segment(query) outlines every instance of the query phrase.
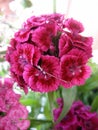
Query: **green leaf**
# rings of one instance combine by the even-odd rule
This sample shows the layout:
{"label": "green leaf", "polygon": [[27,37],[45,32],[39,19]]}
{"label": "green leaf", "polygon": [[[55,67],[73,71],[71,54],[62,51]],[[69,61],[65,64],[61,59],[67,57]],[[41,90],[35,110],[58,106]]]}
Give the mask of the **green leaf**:
{"label": "green leaf", "polygon": [[86,82],[83,86],[79,86],[78,89],[79,91],[84,92],[85,92],[98,88],[98,71],[96,71],[96,72],[92,74],[92,75]]}
{"label": "green leaf", "polygon": [[20,103],[21,103],[26,106],[32,106],[33,102],[33,100],[28,98],[26,99],[20,99]]}
{"label": "green leaf", "polygon": [[92,106],[91,112],[92,111],[98,111],[98,97],[97,95],[93,101]]}
{"label": "green leaf", "polygon": [[62,88],[62,95],[64,104],[63,107],[62,111],[57,121],[56,120],[56,124],[61,121],[68,112],[70,109],[72,104],[76,97],[76,93],[77,89],[76,87],[69,88],[67,89],[63,87]]}

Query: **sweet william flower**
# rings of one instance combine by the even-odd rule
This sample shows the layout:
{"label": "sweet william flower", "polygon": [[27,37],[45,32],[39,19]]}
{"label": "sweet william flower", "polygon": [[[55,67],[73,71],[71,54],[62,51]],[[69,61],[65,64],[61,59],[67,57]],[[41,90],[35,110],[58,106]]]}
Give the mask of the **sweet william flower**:
{"label": "sweet william flower", "polygon": [[38,60],[39,62],[40,57],[40,53],[38,49],[32,45],[31,45],[27,43],[26,42],[23,46],[22,44],[17,45],[17,50],[14,51],[11,59],[12,66],[12,70],[16,73],[14,74],[17,74],[21,76],[23,72],[24,68],[25,65],[29,64],[34,65],[32,64],[37,64]]}
{"label": "sweet william flower", "polygon": [[[65,20],[64,15],[55,13],[54,14],[50,14],[38,16],[33,16],[26,21],[23,26],[19,31],[15,33],[14,37],[11,41],[6,56],[7,61],[10,63],[10,69],[11,75],[21,88],[23,88],[26,93],[28,92],[28,88],[31,88],[33,91],[44,92],[54,91],[59,88],[60,85],[64,85],[65,89],[67,87],[71,87],[74,85],[80,85],[84,83],[87,78],[89,78],[91,72],[89,67],[86,65],[88,60],[88,59],[92,57],[92,50],[91,46],[93,41],[91,37],[86,37],[81,35],[81,32],[85,31],[84,30],[84,28],[82,24],[72,18],[66,19]],[[53,59],[54,61],[56,63],[53,63]],[[79,56],[78,54],[79,51]]]}
{"label": "sweet william flower", "polygon": [[[98,128],[98,114],[95,112],[90,112],[91,109],[90,106],[88,106],[84,105],[81,101],[75,101],[72,105],[69,111],[65,116],[59,123],[55,125],[54,130],[79,130],[77,129],[81,130],[79,129],[83,130],[81,129],[86,130],[97,130]],[[57,102],[59,106],[60,107],[56,108],[53,110],[54,120],[55,121],[57,120],[62,110],[63,106],[63,99],[59,98],[58,97]]]}
{"label": "sweet william flower", "polygon": [[67,19],[65,23],[65,27],[67,27],[71,32],[72,33],[76,34],[79,33],[83,32],[84,31],[84,27],[83,27],[82,23],[79,22],[79,21],[72,19],[74,18],[71,18]]}
{"label": "sweet william flower", "polygon": [[30,125],[30,121],[26,119],[28,118],[28,112],[26,108],[26,107],[19,103],[20,98],[21,96],[20,94],[16,94],[13,90],[13,83],[14,83],[12,79],[11,78],[7,78],[3,79],[1,77],[0,82],[0,130],[26,130],[28,129]]}
{"label": "sweet william flower", "polygon": [[47,32],[46,28],[41,27],[37,29],[32,33],[32,41],[43,51],[47,51],[49,49],[51,42],[50,36],[48,30]]}
{"label": "sweet william flower", "polygon": [[64,55],[61,59],[61,65],[60,63],[61,71],[61,77],[62,81],[61,83],[66,89],[66,87],[70,87],[72,86],[79,85],[77,86],[84,84],[86,79],[88,79],[91,73],[91,71],[90,67],[86,65],[88,59],[87,58],[85,54],[84,52],[84,54],[80,51],[76,49],[75,49],[71,51],[66,55]]}
{"label": "sweet william flower", "polygon": [[1,118],[0,121],[0,129],[3,130],[20,130],[18,129],[23,130],[27,130],[30,124],[30,122],[31,121],[27,120],[28,112],[24,106],[20,104],[15,105],[17,106],[13,106],[7,114],[7,115]]}
{"label": "sweet william flower", "polygon": [[14,71],[13,73],[12,67],[10,70],[11,74],[11,77],[13,77],[14,81],[15,82],[19,85],[18,86],[22,87],[20,88],[23,89],[26,94],[28,93],[28,84],[24,81],[23,76],[21,76],[17,74],[16,75]]}
{"label": "sweet william flower", "polygon": [[58,88],[59,84],[58,75],[59,77],[59,61],[56,57],[52,56],[50,56],[46,55],[48,56],[43,56],[42,55],[41,60],[38,66],[31,66],[29,65],[25,66],[25,71],[24,69],[23,77],[26,83],[29,83],[30,88],[35,91],[43,92],[47,92],[56,90]]}
{"label": "sweet william flower", "polygon": [[19,30],[19,31],[15,33],[15,39],[19,42],[24,42],[28,41],[30,33],[31,32],[27,29],[23,29]]}
{"label": "sweet william flower", "polygon": [[59,41],[59,57],[63,57],[61,56],[65,55],[73,48],[71,40],[66,34],[67,33],[65,33],[61,35]]}
{"label": "sweet william flower", "polygon": [[55,22],[58,24],[61,24],[62,26],[62,22],[64,19],[64,15],[57,13],[53,13],[55,14],[48,14],[47,16],[47,14],[39,16],[30,16],[32,17],[28,18],[26,22],[24,22],[23,27],[27,29],[35,29],[41,26],[46,24],[48,22],[56,23]]}
{"label": "sweet william flower", "polygon": [[92,46],[93,38],[91,37],[87,37],[80,35],[75,35],[68,32],[63,33],[60,37],[59,42],[59,57],[61,57],[66,54],[71,50],[75,48],[82,51],[84,53],[88,56],[88,59],[92,57]]}
{"label": "sweet william flower", "polygon": [[24,45],[22,44],[18,44],[14,47],[17,48],[12,51],[14,52],[9,55],[10,59],[11,67],[10,66],[11,77],[13,77],[13,80],[18,83],[19,86],[24,89],[25,93],[29,92],[28,91],[28,86],[25,82],[22,75],[23,75],[24,67],[25,65],[29,64],[34,65],[38,64],[38,62],[40,58],[41,55],[39,49],[37,47],[30,44],[25,43]]}
{"label": "sweet william flower", "polygon": [[[74,48],[77,48],[82,51],[85,52],[88,57],[88,59],[92,57],[92,46],[93,38],[91,37],[87,37],[80,35],[74,35],[76,36],[69,34],[68,34],[72,41],[72,44]],[[87,50],[88,50],[88,51],[87,52]]]}
{"label": "sweet william flower", "polygon": [[10,79],[12,78],[4,78],[6,79],[1,79],[0,82],[1,83],[0,90],[0,111],[2,112],[6,112],[13,106],[17,104],[20,98],[20,95],[13,92],[12,87],[14,82],[12,82],[14,81]]}

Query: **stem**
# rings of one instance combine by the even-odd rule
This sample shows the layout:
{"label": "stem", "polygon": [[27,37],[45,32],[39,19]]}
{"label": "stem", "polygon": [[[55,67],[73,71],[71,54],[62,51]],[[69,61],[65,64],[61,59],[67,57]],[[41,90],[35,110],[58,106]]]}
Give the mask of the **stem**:
{"label": "stem", "polygon": [[68,18],[68,13],[69,15],[70,8],[72,1],[73,0],[68,0],[67,8],[65,18]]}
{"label": "stem", "polygon": [[48,94],[48,98],[50,106],[51,113],[52,121],[53,122],[54,122],[53,115],[54,102],[54,92],[49,92]]}
{"label": "stem", "polygon": [[32,127],[40,125],[50,124],[51,127],[53,127],[53,122],[50,120],[45,120],[39,119],[35,119],[31,117],[28,117],[28,120],[30,120],[30,127]]}
{"label": "stem", "polygon": [[53,0],[53,12],[56,13],[56,0]]}
{"label": "stem", "polygon": [[39,124],[40,122],[40,124],[45,123],[51,123],[52,125],[52,121],[50,120],[46,120],[38,119],[34,119],[31,117],[29,117],[28,120],[35,122]]}

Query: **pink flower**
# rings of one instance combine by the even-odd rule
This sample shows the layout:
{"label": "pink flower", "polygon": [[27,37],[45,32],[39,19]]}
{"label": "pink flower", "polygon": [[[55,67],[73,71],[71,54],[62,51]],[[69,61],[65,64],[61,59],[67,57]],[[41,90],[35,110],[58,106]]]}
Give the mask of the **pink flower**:
{"label": "pink flower", "polygon": [[20,96],[19,94],[15,94],[12,90],[8,89],[10,90],[6,90],[8,91],[5,93],[6,94],[2,96],[1,94],[0,97],[1,95],[0,100],[0,111],[5,112],[6,112],[11,109],[12,106],[14,106],[19,102]]}
{"label": "pink flower", "polygon": [[84,84],[86,79],[89,78],[90,74],[91,74],[91,70],[89,66],[86,65],[87,61],[87,57],[86,56],[84,52],[84,54],[80,51],[76,49],[74,50],[73,50],[69,53],[67,54],[69,55],[64,55],[61,59],[61,77],[62,81],[61,83],[65,88],[67,87],[71,87],[76,85],[80,85]]}
{"label": "pink flower", "polygon": [[28,112],[25,107],[20,104],[17,104],[17,105],[11,108],[7,115],[1,118],[0,121],[0,129],[5,130],[19,130],[17,129],[23,130],[27,130],[30,125],[30,121],[28,119],[27,121]]}
{"label": "pink flower", "polygon": [[19,87],[22,88],[27,95],[28,91],[28,86],[26,82],[24,81],[23,76],[21,76],[17,74],[15,74],[10,68],[11,76],[13,78],[14,82],[15,82],[19,85],[17,86],[21,86]]}
{"label": "pink flower", "polygon": [[38,66],[33,66],[29,65],[25,66],[25,70],[23,74],[23,77],[26,83],[28,83],[28,84],[32,90],[42,92],[46,92],[53,91],[57,89],[59,84],[58,77],[59,79],[59,60],[53,56],[42,56],[41,60]]}
{"label": "pink flower", "polygon": [[0,79],[0,130],[16,130],[20,129],[21,130],[26,130],[28,129],[30,125],[30,121],[28,119],[27,121],[28,113],[28,112],[25,106],[21,105],[19,102],[21,96],[19,95],[21,94],[16,94],[13,90],[13,80],[10,78],[6,78],[5,77],[4,82],[3,81],[2,83],[3,79]]}
{"label": "pink flower", "polygon": [[64,15],[56,13],[52,14],[38,16],[33,16],[29,18],[28,18],[26,22],[24,22],[24,28],[29,29],[35,29],[47,23],[47,22],[52,23],[50,22],[55,23],[56,21],[57,24],[61,24],[62,26],[62,22],[64,19]]}
{"label": "pink flower", "polygon": [[6,60],[9,62],[11,62],[11,57],[13,53],[16,49],[16,47],[18,43],[15,39],[16,38],[12,38],[10,41],[10,47],[8,47],[6,55]]}
{"label": "pink flower", "polygon": [[[22,29],[15,33],[14,37],[11,41],[6,56],[7,61],[10,63],[10,69],[11,75],[21,88],[23,88],[26,93],[28,92],[28,88],[30,87],[31,89],[35,91],[42,92],[55,91],[58,87],[60,84],[58,83],[60,81],[62,86],[63,85],[66,87],[71,87],[74,85],[80,85],[84,83],[86,79],[90,76],[90,69],[86,64],[88,60],[88,59],[92,57],[92,41],[93,41],[91,37],[85,37],[79,34],[80,33],[84,30],[84,29],[81,23],[77,21],[72,18],[65,20],[64,15],[55,13],[53,14],[44,15],[38,16],[33,16],[27,20],[24,24]],[[54,64],[52,59],[53,59],[58,62]],[[56,67],[57,66],[58,71],[57,73]],[[78,53],[79,51],[79,55],[78,57]],[[83,52],[83,57],[82,55]],[[80,60],[79,58],[80,55]],[[45,64],[44,62],[45,59]]]}
{"label": "pink flower", "polygon": [[[79,35],[78,35],[74,37],[70,36],[72,37],[73,44],[72,42],[73,47],[78,48],[80,50],[81,50],[86,53],[86,54],[88,58],[88,59],[92,57],[92,46],[93,38],[91,37],[87,37]],[[87,52],[87,50],[88,50],[88,51]]]}
{"label": "pink flower", "polygon": [[65,55],[73,48],[71,39],[69,38],[71,37],[67,37],[69,36],[65,33],[61,35],[59,41],[59,57],[63,57],[61,56]]}
{"label": "pink flower", "polygon": [[[54,130],[76,130],[80,129],[87,130],[97,130],[98,126],[98,117],[97,113],[93,112],[90,112],[90,108],[91,109],[89,106],[85,106],[81,101],[76,101],[72,104],[71,108],[67,114],[59,123],[55,125]],[[53,110],[54,118],[55,122],[57,120],[62,110],[63,106],[63,99],[60,98],[58,99],[57,100],[59,107]]]}
{"label": "pink flower", "polygon": [[26,22],[25,21],[23,25],[24,27],[24,28],[28,29],[28,30],[32,28],[33,29],[35,29],[40,26],[44,24],[45,24],[46,20],[46,18],[44,17],[37,16],[33,16],[29,18],[28,18]]}
{"label": "pink flower", "polygon": [[30,30],[23,29],[19,30],[19,31],[15,33],[15,39],[19,42],[25,42],[29,40]]}
{"label": "pink flower", "polygon": [[14,51],[11,59],[12,67],[11,67],[13,71],[17,74],[21,76],[24,70],[24,66],[28,64],[34,65],[32,64],[37,64],[38,60],[39,62],[40,57],[40,53],[38,49],[32,45],[30,44],[24,43],[26,44],[21,44],[17,46],[17,50]]}
{"label": "pink flower", "polygon": [[76,34],[79,33],[83,32],[84,31],[84,27],[83,27],[82,23],[81,23],[77,21],[72,18],[68,18],[70,19],[67,19],[65,23],[65,27],[67,27],[71,32],[72,33]]}
{"label": "pink flower", "polygon": [[4,84],[0,79],[1,84],[0,89],[0,111],[5,112],[6,112],[13,106],[17,104],[20,98],[20,95],[19,94],[15,94],[13,90],[12,91],[13,83],[14,83],[12,79],[10,78],[5,78],[4,80]]}
{"label": "pink flower", "polygon": [[92,37],[85,37],[81,35],[74,35],[68,32],[63,33],[60,37],[59,42],[59,55],[61,58],[64,54],[65,55],[71,50],[75,48],[79,50],[83,51],[83,54],[85,52],[88,57],[88,58],[92,57],[92,44],[93,40]]}
{"label": "pink flower", "polygon": [[47,29],[46,31],[46,28],[41,27],[37,29],[32,33],[32,41],[43,51],[47,51],[49,49],[51,42],[50,34],[49,33]]}

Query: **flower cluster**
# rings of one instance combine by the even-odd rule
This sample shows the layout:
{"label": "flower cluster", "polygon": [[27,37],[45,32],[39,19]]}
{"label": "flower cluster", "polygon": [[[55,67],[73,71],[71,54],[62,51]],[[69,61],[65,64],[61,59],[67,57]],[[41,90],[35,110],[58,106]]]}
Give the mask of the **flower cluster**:
{"label": "flower cluster", "polygon": [[0,130],[26,130],[28,129],[30,125],[30,121],[28,120],[27,119],[28,115],[28,111],[27,111],[26,107],[19,103],[20,95],[15,93],[12,89],[14,88],[12,88],[13,84],[13,81],[9,78],[5,78],[4,83],[3,82],[1,78],[0,81]]}
{"label": "flower cluster", "polygon": [[19,31],[15,33],[14,38],[12,38],[10,42],[10,46],[8,48],[6,56],[7,61],[10,63],[10,69],[11,75],[13,78],[18,84],[20,86],[24,89],[25,93],[27,93],[29,88],[34,91],[41,92],[46,92],[53,91],[57,90],[60,85],[64,86],[66,89],[75,85],[80,85],[84,84],[86,79],[90,77],[91,71],[90,67],[87,65],[88,59],[92,57],[92,47],[91,49],[92,41],[92,37],[86,37],[80,34],[84,31],[84,28],[82,24],[72,18],[66,19],[65,19],[63,14],[54,14],[37,16],[33,16],[28,19],[27,20],[23,25],[23,26]]}
{"label": "flower cluster", "polygon": [[[98,130],[98,114],[94,112],[89,111],[91,110],[90,106],[86,106],[80,101],[75,101],[72,105],[72,106],[70,110],[66,116],[65,114],[65,117],[55,126],[54,130]],[[54,120],[55,122],[58,118],[62,110],[63,106],[63,99],[59,98],[57,100],[59,107],[53,110],[55,111],[53,111],[54,116]]]}

